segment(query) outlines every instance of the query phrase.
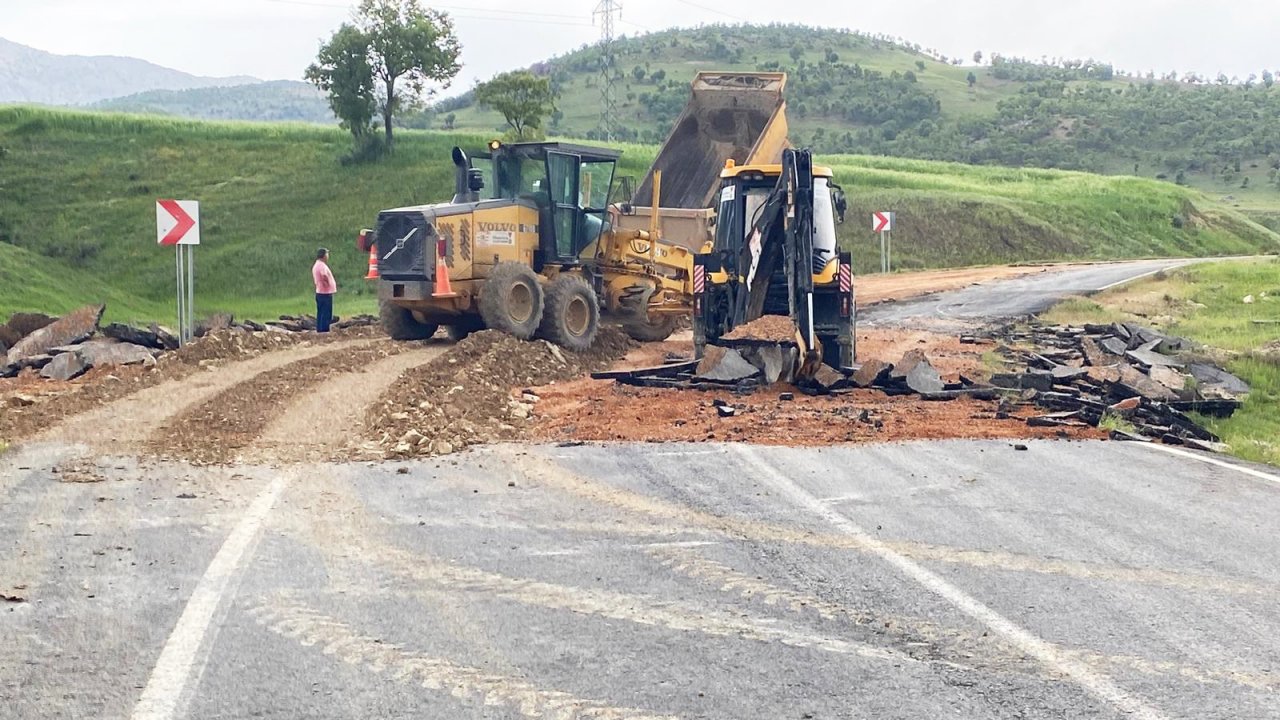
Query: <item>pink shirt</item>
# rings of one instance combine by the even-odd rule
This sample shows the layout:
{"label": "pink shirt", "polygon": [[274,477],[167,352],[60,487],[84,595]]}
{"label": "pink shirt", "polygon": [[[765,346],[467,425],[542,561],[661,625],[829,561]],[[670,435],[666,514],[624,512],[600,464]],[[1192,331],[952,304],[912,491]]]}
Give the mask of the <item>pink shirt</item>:
{"label": "pink shirt", "polygon": [[336,293],[337,289],[336,281],[327,264],[321,260],[317,260],[313,266],[313,278],[315,285],[317,294],[332,294]]}

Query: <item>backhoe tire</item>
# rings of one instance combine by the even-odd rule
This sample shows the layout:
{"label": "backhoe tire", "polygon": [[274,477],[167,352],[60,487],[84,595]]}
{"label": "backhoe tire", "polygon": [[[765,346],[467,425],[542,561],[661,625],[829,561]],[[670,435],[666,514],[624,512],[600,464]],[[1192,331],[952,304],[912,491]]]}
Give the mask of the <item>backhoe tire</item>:
{"label": "backhoe tire", "polygon": [[544,293],[537,276],[530,266],[515,262],[501,262],[496,265],[485,281],[480,293],[479,304],[480,313],[486,327],[504,332],[522,340],[529,340],[537,332],[543,316],[544,302]]}
{"label": "backhoe tire", "polygon": [[660,342],[666,340],[675,331],[679,323],[679,318],[674,315],[646,315],[643,319],[637,318],[628,319],[623,325],[623,329],[629,337],[640,342]]}
{"label": "backhoe tire", "polygon": [[380,319],[382,327],[393,340],[422,340],[430,338],[436,333],[438,326],[434,324],[421,323],[415,318],[410,310],[390,303],[382,302],[380,306]]}
{"label": "backhoe tire", "polygon": [[546,293],[546,305],[540,328],[540,336],[571,351],[581,352],[590,349],[598,332],[600,311],[597,296],[588,282],[579,275],[559,275],[549,283]]}

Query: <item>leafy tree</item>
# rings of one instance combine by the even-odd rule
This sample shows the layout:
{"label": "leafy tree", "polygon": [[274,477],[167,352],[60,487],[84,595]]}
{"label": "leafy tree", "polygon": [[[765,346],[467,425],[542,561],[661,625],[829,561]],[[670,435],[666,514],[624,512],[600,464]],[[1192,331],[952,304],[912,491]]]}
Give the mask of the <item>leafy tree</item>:
{"label": "leafy tree", "polygon": [[644,67],[638,65],[633,68],[631,73],[636,82],[642,82],[647,72]]}
{"label": "leafy tree", "polygon": [[428,83],[436,83],[446,89],[461,68],[458,60],[461,48],[448,15],[442,12],[423,8],[418,0],[362,0],[355,12],[355,26],[367,37],[369,45],[369,60],[374,80],[379,84],[378,103],[388,146],[393,142],[392,122],[394,114],[402,108],[411,107],[422,102]]}
{"label": "leafy tree", "polygon": [[923,72],[926,70],[926,65],[924,61],[918,60],[915,63],[918,71]]}
{"label": "leafy tree", "polygon": [[666,78],[666,73],[664,69],[660,69],[651,73],[650,78],[655,84],[661,84]]}
{"label": "leafy tree", "polygon": [[793,61],[797,62],[803,57],[804,53],[804,49],[799,45],[795,45],[789,50],[789,55]]}
{"label": "leafy tree", "polygon": [[1266,88],[1270,89],[1273,85],[1275,80],[1273,73],[1269,70],[1263,70],[1261,76],[1262,82]]}
{"label": "leafy tree", "polygon": [[453,130],[455,126],[456,118],[456,114],[451,112],[444,117],[444,121],[443,125],[444,129]]}
{"label": "leafy tree", "polygon": [[321,46],[316,61],[306,69],[304,78],[328,95],[328,103],[343,128],[349,130],[358,142],[370,129],[375,110],[376,98],[367,36],[351,25],[343,24],[328,42]]}
{"label": "leafy tree", "polygon": [[967,76],[967,82],[969,87],[971,88],[975,87],[978,78],[974,72],[970,71]]}
{"label": "leafy tree", "polygon": [[551,90],[549,78],[540,78],[527,71],[514,71],[501,74],[475,88],[476,100],[480,105],[492,108],[503,115],[516,140],[523,140],[531,129],[540,129],[543,119],[555,110],[555,97]]}
{"label": "leafy tree", "polygon": [[981,50],[974,52],[973,57],[973,61],[977,64],[981,64],[984,56]]}

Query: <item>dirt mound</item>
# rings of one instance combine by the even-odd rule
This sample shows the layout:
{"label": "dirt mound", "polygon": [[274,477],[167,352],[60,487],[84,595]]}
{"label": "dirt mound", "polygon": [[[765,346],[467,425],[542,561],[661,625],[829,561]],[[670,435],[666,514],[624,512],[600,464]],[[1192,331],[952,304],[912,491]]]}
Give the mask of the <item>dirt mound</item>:
{"label": "dirt mound", "polygon": [[394,458],[451,453],[470,445],[517,438],[530,420],[537,397],[526,393],[513,398],[513,390],[567,380],[610,365],[634,344],[620,329],[602,328],[592,349],[584,353],[572,353],[542,340],[521,341],[498,331],[484,331],[471,335],[438,359],[406,373],[370,410],[366,425],[385,456]]}
{"label": "dirt mound", "polygon": [[753,340],[769,342],[785,342],[794,340],[796,335],[796,327],[789,317],[774,315],[766,315],[736,328],[724,336],[724,340]]}

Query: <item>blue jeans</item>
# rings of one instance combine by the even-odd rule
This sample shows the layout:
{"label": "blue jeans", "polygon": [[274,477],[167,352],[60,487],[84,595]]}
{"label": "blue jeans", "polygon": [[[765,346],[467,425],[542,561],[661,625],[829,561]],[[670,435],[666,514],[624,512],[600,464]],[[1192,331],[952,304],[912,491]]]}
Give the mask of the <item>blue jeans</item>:
{"label": "blue jeans", "polygon": [[333,295],[316,293],[316,308],[317,306],[316,321],[317,331],[323,333],[329,332],[332,321],[333,313]]}

